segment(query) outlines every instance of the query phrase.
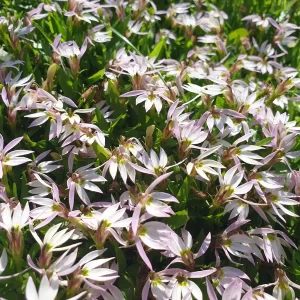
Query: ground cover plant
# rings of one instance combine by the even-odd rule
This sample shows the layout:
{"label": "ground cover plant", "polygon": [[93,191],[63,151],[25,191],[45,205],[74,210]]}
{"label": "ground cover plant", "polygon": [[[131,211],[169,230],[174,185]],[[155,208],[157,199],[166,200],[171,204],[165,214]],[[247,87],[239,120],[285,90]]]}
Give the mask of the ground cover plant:
{"label": "ground cover plant", "polygon": [[70,299],[139,300],[156,299],[291,300],[300,296],[300,236],[299,211],[300,183],[299,161],[300,154],[299,97],[300,80],[298,73],[300,53],[299,39],[300,19],[298,1],[204,1],[92,0],[47,1],[25,0],[2,0],[0,7],[0,299]]}

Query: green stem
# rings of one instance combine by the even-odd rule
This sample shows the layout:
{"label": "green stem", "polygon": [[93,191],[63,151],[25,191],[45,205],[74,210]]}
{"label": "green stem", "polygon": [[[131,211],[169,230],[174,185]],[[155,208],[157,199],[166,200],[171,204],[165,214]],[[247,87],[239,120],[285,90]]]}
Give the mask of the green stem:
{"label": "green stem", "polygon": [[266,102],[266,106],[271,106],[273,102],[277,97],[277,95],[273,93]]}
{"label": "green stem", "polygon": [[13,196],[11,194],[11,190],[9,186],[7,175],[7,167],[5,166],[4,165],[3,170],[2,183],[3,183],[6,189],[6,190],[8,197],[9,197]]}
{"label": "green stem", "polygon": [[22,271],[22,253],[18,254],[20,255],[13,255],[13,258],[16,270],[18,273]]}

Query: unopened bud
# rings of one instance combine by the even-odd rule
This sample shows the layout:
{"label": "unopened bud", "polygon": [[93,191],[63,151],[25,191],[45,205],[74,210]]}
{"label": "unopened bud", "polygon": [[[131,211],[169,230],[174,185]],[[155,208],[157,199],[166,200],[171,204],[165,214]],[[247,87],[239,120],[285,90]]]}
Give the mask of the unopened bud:
{"label": "unopened bud", "polygon": [[153,142],[153,134],[155,129],[155,125],[150,125],[152,126],[147,127],[146,132],[146,145],[148,148],[152,148]]}
{"label": "unopened bud", "polygon": [[49,245],[45,244],[42,249],[40,255],[38,264],[40,268],[47,268],[45,267],[49,266],[52,256],[52,251],[49,251],[48,246]]}
{"label": "unopened bud", "polygon": [[201,96],[202,102],[203,102],[205,106],[210,107],[211,107],[211,100],[210,96],[206,94],[202,94]]}
{"label": "unopened bud", "polygon": [[85,100],[90,96],[92,96],[93,97],[96,91],[97,86],[95,85],[92,86],[84,92],[81,96],[81,98]]}
{"label": "unopened bud", "polygon": [[54,79],[56,72],[57,68],[57,64],[55,63],[53,63],[48,69],[47,74],[47,78],[45,82],[44,83],[44,88],[48,90],[49,91],[53,90],[54,83]]}
{"label": "unopened bud", "polygon": [[14,258],[23,256],[22,255],[22,245],[23,237],[22,230],[21,232],[18,228],[14,228],[14,226],[8,234],[9,244],[9,246],[11,251]]}

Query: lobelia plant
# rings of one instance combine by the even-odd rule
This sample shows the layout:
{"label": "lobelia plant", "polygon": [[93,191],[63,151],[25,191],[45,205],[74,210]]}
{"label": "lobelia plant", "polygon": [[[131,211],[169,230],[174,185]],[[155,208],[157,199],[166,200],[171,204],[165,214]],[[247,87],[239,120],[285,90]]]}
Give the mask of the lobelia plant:
{"label": "lobelia plant", "polygon": [[19,1],[3,0],[0,7],[0,298],[8,300],[22,299],[77,300],[154,300],[295,300],[300,298],[300,174],[299,170],[300,154],[299,38],[300,20],[297,1],[205,1],[75,0]]}

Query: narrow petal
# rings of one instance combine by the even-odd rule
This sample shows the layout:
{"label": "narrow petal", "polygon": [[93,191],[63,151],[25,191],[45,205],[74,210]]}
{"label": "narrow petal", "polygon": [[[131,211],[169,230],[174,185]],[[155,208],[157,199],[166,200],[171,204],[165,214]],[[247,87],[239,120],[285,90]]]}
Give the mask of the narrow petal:
{"label": "narrow petal", "polygon": [[28,279],[26,287],[25,295],[26,293],[26,298],[32,300],[39,300],[39,297],[35,286],[31,276]]}
{"label": "narrow petal", "polygon": [[7,253],[5,249],[5,247],[2,252],[2,254],[0,260],[0,274],[4,271],[7,265],[8,260]]}
{"label": "narrow petal", "polygon": [[4,155],[5,154],[11,149],[17,145],[23,138],[24,137],[21,137],[17,138],[13,140],[8,144],[6,146],[3,150]]}
{"label": "narrow petal", "polygon": [[138,252],[140,256],[143,260],[150,270],[152,270],[152,266],[150,261],[146,254],[146,253],[140,240],[141,239],[137,239],[136,241],[136,245]]}
{"label": "narrow petal", "polygon": [[173,172],[169,172],[169,173],[164,174],[159,177],[153,181],[147,189],[146,188],[145,194],[147,194],[151,193],[151,192],[157,185],[170,176]]}

